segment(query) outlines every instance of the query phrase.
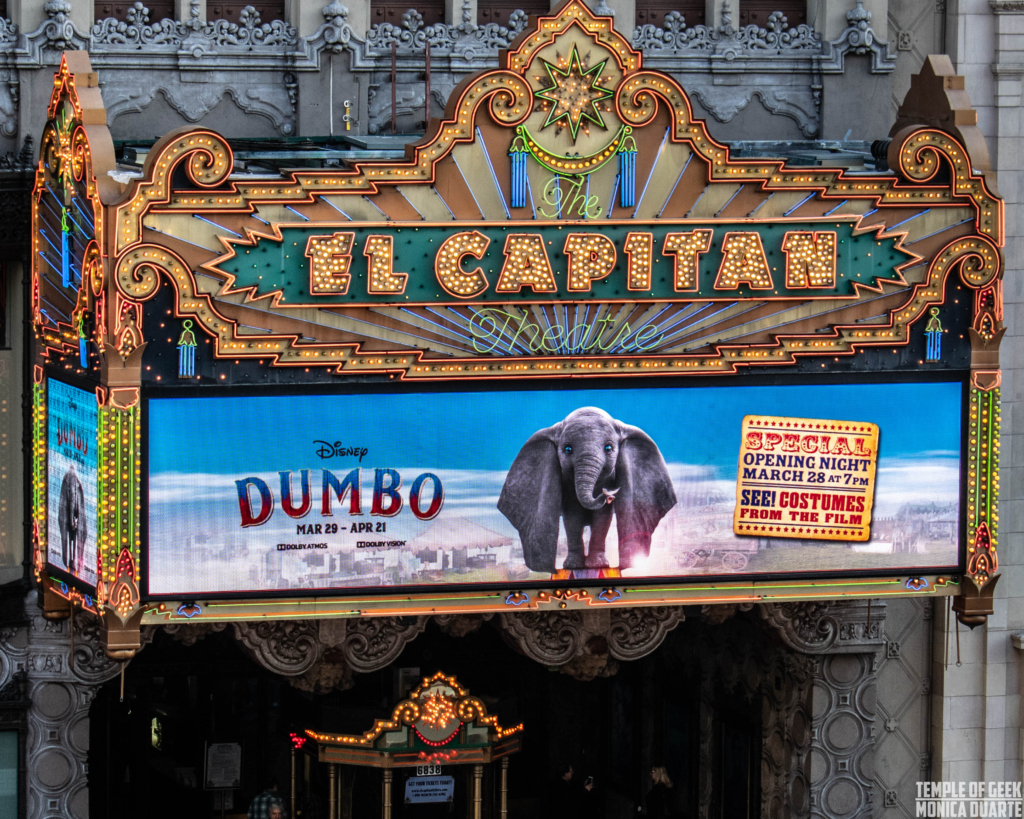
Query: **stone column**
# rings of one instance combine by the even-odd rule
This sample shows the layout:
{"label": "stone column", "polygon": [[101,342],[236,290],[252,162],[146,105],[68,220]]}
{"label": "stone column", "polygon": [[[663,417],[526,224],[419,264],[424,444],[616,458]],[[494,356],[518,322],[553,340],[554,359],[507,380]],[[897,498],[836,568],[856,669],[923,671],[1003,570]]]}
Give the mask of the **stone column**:
{"label": "stone column", "polygon": [[445,0],[445,23],[465,31],[469,31],[476,27],[478,16],[478,0]]}
{"label": "stone column", "polygon": [[32,32],[45,20],[47,16],[44,10],[44,0],[8,0],[8,12],[7,16],[18,28],[20,32]]}
{"label": "stone column", "polygon": [[885,616],[885,603],[878,601],[819,601],[793,604],[767,604],[761,607],[763,615],[790,648],[815,657],[815,671],[811,694],[811,741],[804,774],[809,790],[808,816],[815,819],[839,816],[871,817],[876,809],[873,788],[878,651],[883,644],[882,629]]}
{"label": "stone column", "polygon": [[180,21],[186,22],[193,18],[193,9],[199,20],[206,21],[206,0],[175,0],[175,18]]}
{"label": "stone column", "polygon": [[105,658],[98,640],[98,619],[80,614],[74,619],[75,642],[73,667],[70,663],[72,620],[50,621],[43,619],[32,595],[26,605],[30,625],[5,631],[0,636],[0,687],[19,671],[26,672],[31,707],[28,712],[26,799],[28,819],[46,819],[57,816],[73,819],[88,819],[87,758],[89,747],[89,708],[99,687],[120,671],[120,666]]}

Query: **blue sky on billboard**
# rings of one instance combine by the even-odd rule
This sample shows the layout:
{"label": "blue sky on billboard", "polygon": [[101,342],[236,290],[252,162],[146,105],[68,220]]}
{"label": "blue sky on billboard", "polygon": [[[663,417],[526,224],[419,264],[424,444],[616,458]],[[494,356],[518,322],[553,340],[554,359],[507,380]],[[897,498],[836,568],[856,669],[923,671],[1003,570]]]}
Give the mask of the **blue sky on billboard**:
{"label": "blue sky on billboard", "polygon": [[884,457],[919,457],[938,451],[958,457],[960,442],[960,383],[941,383],[832,385],[623,388],[597,389],[239,397],[160,398],[150,401],[150,474],[173,470],[182,464],[182,438],[176,433],[183,421],[189,423],[188,462],[195,472],[229,472],[312,468],[320,460],[313,455],[313,439],[337,441],[346,446],[365,446],[371,441],[373,451],[363,458],[363,466],[399,465],[414,455],[417,462],[428,456],[448,469],[506,470],[524,441],[522,434],[555,424],[580,406],[598,406],[625,423],[641,427],[659,444],[665,459],[735,470],[742,418],[748,414],[863,421],[880,425]]}

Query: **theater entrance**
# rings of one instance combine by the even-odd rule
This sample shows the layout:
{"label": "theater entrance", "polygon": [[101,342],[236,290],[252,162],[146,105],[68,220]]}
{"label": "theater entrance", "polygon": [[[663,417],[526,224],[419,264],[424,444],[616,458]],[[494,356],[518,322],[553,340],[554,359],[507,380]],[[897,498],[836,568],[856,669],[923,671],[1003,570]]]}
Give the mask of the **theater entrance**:
{"label": "theater entrance", "polygon": [[[253,800],[274,785],[286,815],[312,819],[530,817],[566,801],[591,816],[625,819],[647,808],[654,768],[665,768],[674,816],[752,817],[761,815],[765,789],[777,791],[779,781],[762,782],[763,742],[768,735],[792,734],[793,692],[787,690],[786,651],[774,645],[755,617],[741,614],[723,623],[710,623],[696,611],[664,638],[657,650],[630,662],[614,658],[601,637],[592,637],[578,660],[559,666],[542,664],[515,649],[519,644],[500,620],[464,617],[430,620],[388,666],[361,674],[338,658],[291,680],[254,662],[248,634],[205,625],[160,632],[127,668],[123,703],[116,680],[101,689],[91,710],[90,803],[95,816],[129,817],[144,803],[149,817],[243,817]],[[209,788],[209,750],[212,745],[237,745],[241,759],[235,788]],[[425,710],[424,685],[441,680],[455,696],[433,716],[440,728],[402,720],[412,696]],[[416,801],[408,781],[433,776],[447,797],[440,801]],[[356,764],[347,745],[377,754],[379,764]],[[413,752],[422,759],[395,763],[397,753]]]}

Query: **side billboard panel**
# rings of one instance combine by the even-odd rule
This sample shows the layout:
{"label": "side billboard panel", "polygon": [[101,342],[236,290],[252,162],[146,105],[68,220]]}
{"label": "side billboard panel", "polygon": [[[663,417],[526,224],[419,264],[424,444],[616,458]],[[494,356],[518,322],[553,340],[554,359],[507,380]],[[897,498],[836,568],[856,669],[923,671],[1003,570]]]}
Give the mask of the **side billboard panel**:
{"label": "side billboard panel", "polygon": [[48,379],[47,438],[48,442],[47,563],[93,587],[97,581],[97,446],[98,412],[95,394],[53,379]]}
{"label": "side billboard panel", "polygon": [[567,581],[734,578],[956,571],[961,557],[960,487],[963,385],[957,382],[762,386],[628,387],[295,396],[152,398],[148,403],[147,537],[146,572],[150,596],[183,596],[254,592],[338,591]]}

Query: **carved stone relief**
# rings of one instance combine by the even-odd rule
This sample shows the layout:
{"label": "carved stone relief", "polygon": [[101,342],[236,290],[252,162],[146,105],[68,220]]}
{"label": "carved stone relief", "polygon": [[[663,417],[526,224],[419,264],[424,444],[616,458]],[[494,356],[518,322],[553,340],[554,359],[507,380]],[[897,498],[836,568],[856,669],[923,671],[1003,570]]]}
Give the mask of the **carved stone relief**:
{"label": "carved stone relief", "polygon": [[804,779],[800,787],[806,795],[807,813],[794,811],[794,816],[826,817],[837,816],[871,816],[874,810],[875,730],[879,651],[882,646],[888,604],[880,601],[814,601],[789,604],[761,604],[760,613],[766,624],[783,643],[798,652],[813,656],[815,664],[810,702],[810,740],[806,761],[801,767]]}
{"label": "carved stone relief", "polygon": [[[34,602],[34,595],[30,595],[27,608],[33,613],[26,627],[5,629],[0,634],[0,689],[21,674],[25,674],[31,707],[28,712],[27,763],[27,816],[31,819],[58,816],[83,819],[88,815],[86,760],[88,749],[88,710],[100,685],[117,674],[122,667],[106,658],[98,641],[98,621],[91,616],[79,615],[72,620],[48,621],[39,614]],[[74,663],[69,662],[72,651],[72,629],[74,633]]]}
{"label": "carved stone relief", "polygon": [[[734,616],[750,606],[707,607],[702,615],[707,625],[696,644],[687,647],[695,662],[706,666],[700,725],[702,750],[713,759],[715,739],[711,727],[718,693],[733,690],[762,713],[762,817],[858,815],[873,805],[877,649],[882,643],[886,605],[856,601],[761,605],[756,616],[781,645],[759,637],[751,618]],[[88,742],[88,708],[100,684],[116,676],[122,666],[107,659],[100,648],[96,619],[79,614],[74,620],[74,665],[70,665],[72,623],[32,617],[29,627],[0,630],[0,688],[24,671],[32,704],[29,714],[29,817],[86,815],[85,764]],[[581,609],[504,613],[494,616],[453,615],[437,618],[440,628],[458,637],[472,632],[490,620],[517,651],[581,680],[615,673],[619,662],[636,660],[656,650],[685,617],[680,607]],[[380,669],[394,662],[407,644],[425,630],[428,616],[296,621],[268,621],[232,624],[234,636],[251,658],[303,690],[320,693],[350,686],[353,674]],[[885,663],[903,664],[916,653],[911,615],[884,632],[889,642]],[[164,627],[173,638],[188,645],[227,626],[221,624],[187,623]],[[712,814],[710,775],[702,770],[699,786],[702,816]],[[905,719],[908,711],[885,705],[886,731],[889,721]],[[151,643],[156,627],[146,627],[141,641]]]}
{"label": "carved stone relief", "polygon": [[882,629],[886,612],[886,603],[881,601],[810,601],[797,603],[761,604],[759,608],[761,615],[787,645],[799,652],[807,654],[873,652],[882,644]]}
{"label": "carved stone relief", "polygon": [[943,599],[892,599],[888,604],[883,634],[886,649],[878,664],[878,695],[875,775],[874,780],[876,801],[884,795],[878,816],[884,819],[896,819],[915,813],[916,782],[928,779],[930,771],[930,717],[933,603],[943,613]]}
{"label": "carved stone relief", "polygon": [[636,660],[652,652],[664,641],[665,636],[684,620],[683,608],[678,607],[651,608],[500,613],[499,618],[502,634],[507,643],[524,655],[545,665],[557,667],[564,673],[581,680],[614,674],[617,669],[617,660]]}

